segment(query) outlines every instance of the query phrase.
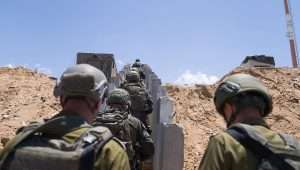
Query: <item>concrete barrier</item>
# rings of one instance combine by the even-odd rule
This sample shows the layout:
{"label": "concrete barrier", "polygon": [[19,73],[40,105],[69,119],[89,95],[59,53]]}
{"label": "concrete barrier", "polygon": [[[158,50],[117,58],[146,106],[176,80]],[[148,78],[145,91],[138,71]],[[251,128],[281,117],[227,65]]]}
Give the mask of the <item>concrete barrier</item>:
{"label": "concrete barrier", "polygon": [[160,159],[162,160],[160,163],[160,169],[163,170],[181,170],[183,169],[184,159],[184,140],[183,129],[177,125],[175,124],[162,124],[161,127],[161,149],[162,147],[161,155]]}
{"label": "concrete barrier", "polygon": [[[175,111],[174,108],[174,100],[167,96],[167,91],[161,85],[161,81],[155,73],[151,69],[147,64],[144,69],[146,76],[145,84],[151,95],[153,100],[154,105],[153,108],[154,108],[150,118],[153,132],[152,133],[152,137],[154,141],[155,147],[155,154],[153,158],[153,170],[182,170],[184,162],[184,143],[183,128],[178,125],[173,123],[173,119]],[[120,74],[125,75],[129,69],[131,65],[126,65]]]}
{"label": "concrete barrier", "polygon": [[160,98],[160,123],[172,124],[173,122],[173,116],[175,111],[174,110],[174,100],[171,98],[167,96],[164,96]]}
{"label": "concrete barrier", "polygon": [[[183,159],[184,147],[184,142],[183,129],[178,125],[173,123],[174,111],[174,100],[167,96],[167,91],[161,85],[161,81],[158,77],[147,64],[143,64],[143,69],[146,75],[145,84],[151,95],[153,100],[154,108],[150,118],[153,131],[152,135],[155,145],[155,154],[153,158],[153,170],[179,170],[183,169],[184,157]],[[78,53],[77,59],[77,63],[87,63],[92,65],[103,71],[107,77],[109,81],[109,89],[111,90],[117,87],[124,81],[126,73],[130,70],[131,65],[125,65],[123,69],[117,74],[117,69],[113,55],[114,54],[92,53]]]}

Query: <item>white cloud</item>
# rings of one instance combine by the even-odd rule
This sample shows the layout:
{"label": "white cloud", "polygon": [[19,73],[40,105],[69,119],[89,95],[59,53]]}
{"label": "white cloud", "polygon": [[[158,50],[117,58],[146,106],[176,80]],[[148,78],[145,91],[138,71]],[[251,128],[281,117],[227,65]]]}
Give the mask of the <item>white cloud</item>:
{"label": "white cloud", "polygon": [[186,84],[190,85],[195,84],[206,84],[204,85],[212,84],[218,81],[219,79],[218,77],[213,75],[209,75],[199,72],[193,73],[189,70],[186,70],[184,73],[179,76],[175,82],[175,84],[185,85]]}
{"label": "white cloud", "polygon": [[11,64],[8,64],[3,67],[14,68],[15,66]]}

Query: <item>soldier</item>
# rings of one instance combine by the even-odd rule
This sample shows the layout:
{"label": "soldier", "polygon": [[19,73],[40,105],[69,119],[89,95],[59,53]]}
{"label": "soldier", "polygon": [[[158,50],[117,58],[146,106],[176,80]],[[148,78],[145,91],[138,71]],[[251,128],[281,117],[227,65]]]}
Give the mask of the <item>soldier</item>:
{"label": "soldier", "polygon": [[143,68],[144,66],[140,61],[140,59],[136,59],[134,63],[132,64],[131,69],[131,70],[136,71],[139,73],[141,81],[144,82],[146,78],[146,76]]}
{"label": "soldier", "polygon": [[[208,145],[203,158],[199,166],[199,170],[251,170],[262,169],[266,170],[277,169],[291,169],[291,166],[285,163],[291,161],[298,170],[300,168],[299,159],[299,149],[294,149],[300,146],[296,140],[290,136],[286,139],[286,135],[280,135],[272,131],[264,120],[264,117],[271,113],[272,109],[272,99],[268,92],[266,87],[258,80],[254,77],[246,74],[234,74],[223,80],[221,84],[217,87],[214,98],[214,103],[218,112],[223,116],[227,124],[228,128],[225,132],[222,132],[210,138]],[[280,157],[275,153],[281,153]],[[288,144],[293,143],[293,148],[292,146]]]}
{"label": "soldier", "polygon": [[[145,77],[144,73],[141,73],[138,68],[134,67],[133,67],[129,70],[132,71],[139,73],[140,81],[140,85],[144,88],[146,88],[145,81]],[[142,78],[143,76],[141,75],[144,75],[144,78]]]}
{"label": "soldier", "polygon": [[115,170],[130,170],[128,157],[121,143],[113,139],[110,131],[104,127],[93,127],[89,124],[96,118],[96,114],[102,105],[108,89],[106,77],[101,71],[94,67],[87,64],[80,64],[67,68],[61,77],[60,81],[57,85],[55,94],[60,95],[60,103],[62,107],[62,111],[46,122],[41,124],[25,127],[18,135],[7,144],[0,156],[0,169],[7,170],[30,169],[47,170],[51,169],[88,170],[102,170],[106,169]]}
{"label": "soldier", "polygon": [[129,93],[123,89],[114,89],[109,95],[107,100],[107,104],[108,108],[104,113],[99,113],[96,120],[93,124],[95,126],[103,126],[107,127],[111,130],[115,137],[117,137],[126,147],[128,156],[130,161],[131,169],[133,170],[137,170],[141,169],[141,162],[152,157],[154,152],[154,145],[152,140],[150,136],[142,122],[130,114],[130,109],[131,105]]}
{"label": "soldier", "polygon": [[153,107],[153,103],[151,97],[151,96],[147,90],[140,82],[140,78],[138,73],[134,71],[129,71],[126,75],[126,81],[121,87],[129,92],[132,105],[131,106],[132,114],[144,123],[149,133],[151,133],[151,129],[149,120],[148,115],[152,113]]}
{"label": "soldier", "polygon": [[136,59],[134,63],[133,62],[132,67],[138,67],[136,68],[142,67],[142,65],[140,59]]}

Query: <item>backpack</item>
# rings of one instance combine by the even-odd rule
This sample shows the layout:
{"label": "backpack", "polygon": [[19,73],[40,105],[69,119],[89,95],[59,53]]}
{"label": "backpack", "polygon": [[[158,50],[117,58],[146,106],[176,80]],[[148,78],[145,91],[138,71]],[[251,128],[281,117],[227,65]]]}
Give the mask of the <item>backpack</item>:
{"label": "backpack", "polygon": [[[56,127],[66,122],[66,117],[59,117],[54,119],[53,119],[44,124],[29,128],[24,132],[20,133],[10,145],[8,145],[9,149],[5,153],[1,155],[0,168],[2,170],[54,170],[93,170],[94,162],[96,154],[100,151],[105,144],[107,142],[112,138],[112,134],[107,128],[101,127],[92,127],[86,124],[81,127],[89,127],[74,143],[68,143],[62,139],[54,139],[41,135],[50,128]],[[77,127],[76,124],[81,122],[77,119],[70,123],[74,125],[71,129]]]}
{"label": "backpack", "polygon": [[131,103],[131,108],[133,111],[134,112],[144,112],[148,110],[149,110],[148,101],[148,94],[145,88],[142,87],[138,84],[133,84],[129,83],[124,86],[124,89],[126,89],[130,95]]}
{"label": "backpack", "polygon": [[270,144],[266,138],[262,135],[257,132],[254,127],[244,124],[236,124],[229,128],[227,131],[231,136],[239,142],[246,148],[252,152],[258,160],[257,170],[300,170],[300,143],[297,139],[290,135],[284,134],[279,134],[286,144],[285,148],[279,148]]}
{"label": "backpack", "polygon": [[135,156],[135,153],[133,143],[131,137],[132,137],[130,124],[128,121],[128,114],[126,111],[122,111],[110,109],[111,110],[106,111],[103,113],[99,113],[96,118],[95,123],[94,121],[93,126],[102,126],[107,127],[118,140],[125,146],[127,154],[129,158],[129,160],[133,160]]}

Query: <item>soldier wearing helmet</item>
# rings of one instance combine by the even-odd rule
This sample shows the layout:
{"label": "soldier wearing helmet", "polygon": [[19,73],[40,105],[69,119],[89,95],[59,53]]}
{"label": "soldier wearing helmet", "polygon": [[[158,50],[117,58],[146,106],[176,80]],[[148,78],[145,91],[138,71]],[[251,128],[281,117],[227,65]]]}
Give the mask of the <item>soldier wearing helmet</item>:
{"label": "soldier wearing helmet", "polygon": [[98,113],[96,120],[93,124],[95,126],[103,126],[107,127],[111,130],[115,137],[117,137],[126,147],[127,153],[130,161],[131,169],[136,170],[141,169],[141,162],[152,157],[154,152],[154,145],[152,140],[150,136],[142,122],[136,118],[131,115],[130,110],[131,105],[130,96],[126,90],[117,88],[111,91],[108,96],[107,103],[107,109],[102,113]]}
{"label": "soldier wearing helmet", "polygon": [[129,83],[139,83],[140,81],[140,76],[138,72],[133,69],[134,70],[130,70],[130,71],[126,73],[125,78],[125,80]]}
{"label": "soldier wearing helmet", "polygon": [[144,123],[148,130],[150,134],[151,132],[150,122],[148,116],[148,115],[152,113],[153,108],[153,104],[151,96],[147,90],[144,85],[141,84],[140,79],[138,72],[134,71],[129,71],[126,75],[126,81],[120,87],[126,90],[127,90],[130,95],[132,115],[136,117]]}
{"label": "soldier wearing helmet", "polygon": [[244,127],[266,138],[269,144],[279,147],[284,147],[284,142],[278,134],[270,130],[263,118],[272,112],[272,98],[269,94],[267,88],[259,80],[252,76],[247,74],[235,74],[226,78],[220,83],[215,92],[214,103],[219,114],[221,114],[226,122],[228,129],[224,132],[222,132],[210,138],[208,145],[199,167],[199,170],[255,170],[257,167],[260,160],[257,156],[236,137],[236,135],[231,133],[233,128],[238,127]]}
{"label": "soldier wearing helmet", "polygon": [[[48,169],[81,169],[98,170],[102,169],[119,170],[119,169],[126,170],[130,169],[128,157],[122,145],[117,141],[113,139],[110,130],[104,127],[93,127],[89,124],[95,120],[96,114],[102,106],[104,99],[107,95],[108,87],[106,77],[99,69],[87,64],[80,64],[70,67],[65,70],[55,88],[54,95],[59,97],[62,110],[47,122],[23,128],[20,132],[17,137],[10,141],[1,153],[0,170],[4,167],[7,169],[37,169],[41,170]],[[25,153],[22,157],[22,152]]]}
{"label": "soldier wearing helmet", "polygon": [[134,63],[132,64],[131,69],[133,71],[137,71],[139,74],[141,80],[139,81],[144,82],[146,78],[146,76],[144,70],[143,66],[144,67],[145,66],[141,63],[140,59],[136,59]]}
{"label": "soldier wearing helmet", "polygon": [[129,73],[133,73],[135,75],[131,75],[137,77],[134,79],[139,79],[139,84],[140,82],[141,86],[145,87],[145,74],[142,70],[141,72],[140,69],[136,67],[133,67],[131,68]]}

